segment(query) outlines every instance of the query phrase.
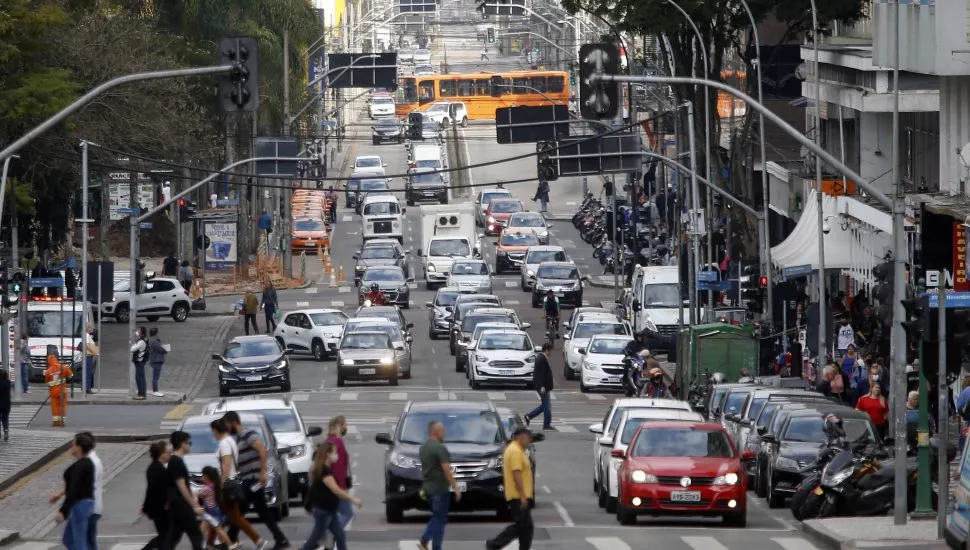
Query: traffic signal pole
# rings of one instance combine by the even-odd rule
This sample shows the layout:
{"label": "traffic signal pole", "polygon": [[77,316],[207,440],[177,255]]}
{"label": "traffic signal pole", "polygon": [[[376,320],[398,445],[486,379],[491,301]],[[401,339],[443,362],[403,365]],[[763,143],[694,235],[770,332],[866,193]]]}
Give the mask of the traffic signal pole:
{"label": "traffic signal pole", "polygon": [[[949,498],[949,465],[947,459],[947,450],[949,443],[949,404],[947,386],[947,352],[945,276],[938,286],[938,348],[939,352],[937,386],[938,390],[938,427],[937,470],[938,483],[937,492],[937,531],[939,539],[944,540],[947,503]],[[919,475],[928,479],[929,475]]]}

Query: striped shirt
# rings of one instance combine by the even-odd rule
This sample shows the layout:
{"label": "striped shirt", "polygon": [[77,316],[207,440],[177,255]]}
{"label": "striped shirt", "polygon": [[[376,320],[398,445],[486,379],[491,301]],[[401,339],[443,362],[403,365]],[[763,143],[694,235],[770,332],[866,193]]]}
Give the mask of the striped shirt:
{"label": "striped shirt", "polygon": [[241,434],[237,437],[238,455],[238,477],[243,480],[257,480],[260,472],[260,456],[254,444],[262,441],[257,432],[251,430]]}

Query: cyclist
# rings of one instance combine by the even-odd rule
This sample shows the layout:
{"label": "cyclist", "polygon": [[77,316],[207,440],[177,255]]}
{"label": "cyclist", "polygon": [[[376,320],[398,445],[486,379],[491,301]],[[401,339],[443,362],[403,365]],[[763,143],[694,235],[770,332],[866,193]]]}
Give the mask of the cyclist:
{"label": "cyclist", "polygon": [[364,295],[364,300],[369,301],[371,306],[387,305],[387,301],[385,295],[381,291],[377,283],[373,283],[370,288],[370,291]]}
{"label": "cyclist", "polygon": [[554,339],[559,337],[559,329],[560,307],[559,301],[554,292],[555,291],[549,290],[543,301],[544,319],[545,317],[547,328],[554,322],[555,330],[553,335]]}

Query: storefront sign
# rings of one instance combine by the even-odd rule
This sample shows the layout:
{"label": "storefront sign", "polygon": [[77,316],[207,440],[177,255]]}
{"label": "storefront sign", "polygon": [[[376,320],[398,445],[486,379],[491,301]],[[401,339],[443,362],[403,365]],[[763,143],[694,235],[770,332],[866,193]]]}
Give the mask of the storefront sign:
{"label": "storefront sign", "polygon": [[967,240],[966,229],[962,223],[953,222],[953,250],[952,254],[953,276],[953,286],[954,290],[959,292],[970,291],[970,282],[967,275]]}

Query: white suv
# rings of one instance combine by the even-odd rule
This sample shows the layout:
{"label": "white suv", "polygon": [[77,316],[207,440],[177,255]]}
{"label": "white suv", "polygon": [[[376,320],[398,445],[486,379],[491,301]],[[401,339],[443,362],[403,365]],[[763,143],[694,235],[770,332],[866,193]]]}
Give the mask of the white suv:
{"label": "white suv", "polygon": [[346,314],[338,309],[303,309],[290,312],[284,316],[274,332],[274,336],[283,349],[299,353],[309,353],[318,361],[322,361],[336,353],[337,347],[343,331],[343,326],[348,318]]}
{"label": "white suv", "polygon": [[394,117],[395,113],[395,105],[393,97],[385,95],[376,95],[371,98],[368,106],[369,110],[369,116],[371,119],[386,118]]}
{"label": "white suv", "polygon": [[425,112],[438,125],[443,128],[449,127],[452,121],[450,111],[454,108],[454,121],[457,121],[462,127],[466,127],[468,123],[468,113],[466,105],[462,102],[442,101],[438,101],[431,104]]}
{"label": "white suv", "polygon": [[216,415],[231,411],[246,411],[257,412],[263,415],[278,442],[279,447],[290,447],[290,452],[285,457],[288,473],[288,494],[291,499],[295,498],[302,499],[309,486],[309,473],[312,466],[313,453],[315,448],[313,438],[323,435],[323,430],[318,426],[306,426],[296,406],[288,396],[283,398],[268,398],[260,396],[244,396],[206,404],[202,415]]}
{"label": "white suv", "polygon": [[[163,316],[171,316],[175,322],[185,322],[191,310],[191,298],[176,278],[155,278],[147,280],[144,284],[144,291],[138,294],[136,301],[137,307],[137,317],[143,317],[153,323]],[[113,318],[119,323],[128,323],[130,314],[130,288],[129,281],[122,281],[115,284],[113,300],[100,305],[100,314],[105,317]]]}

